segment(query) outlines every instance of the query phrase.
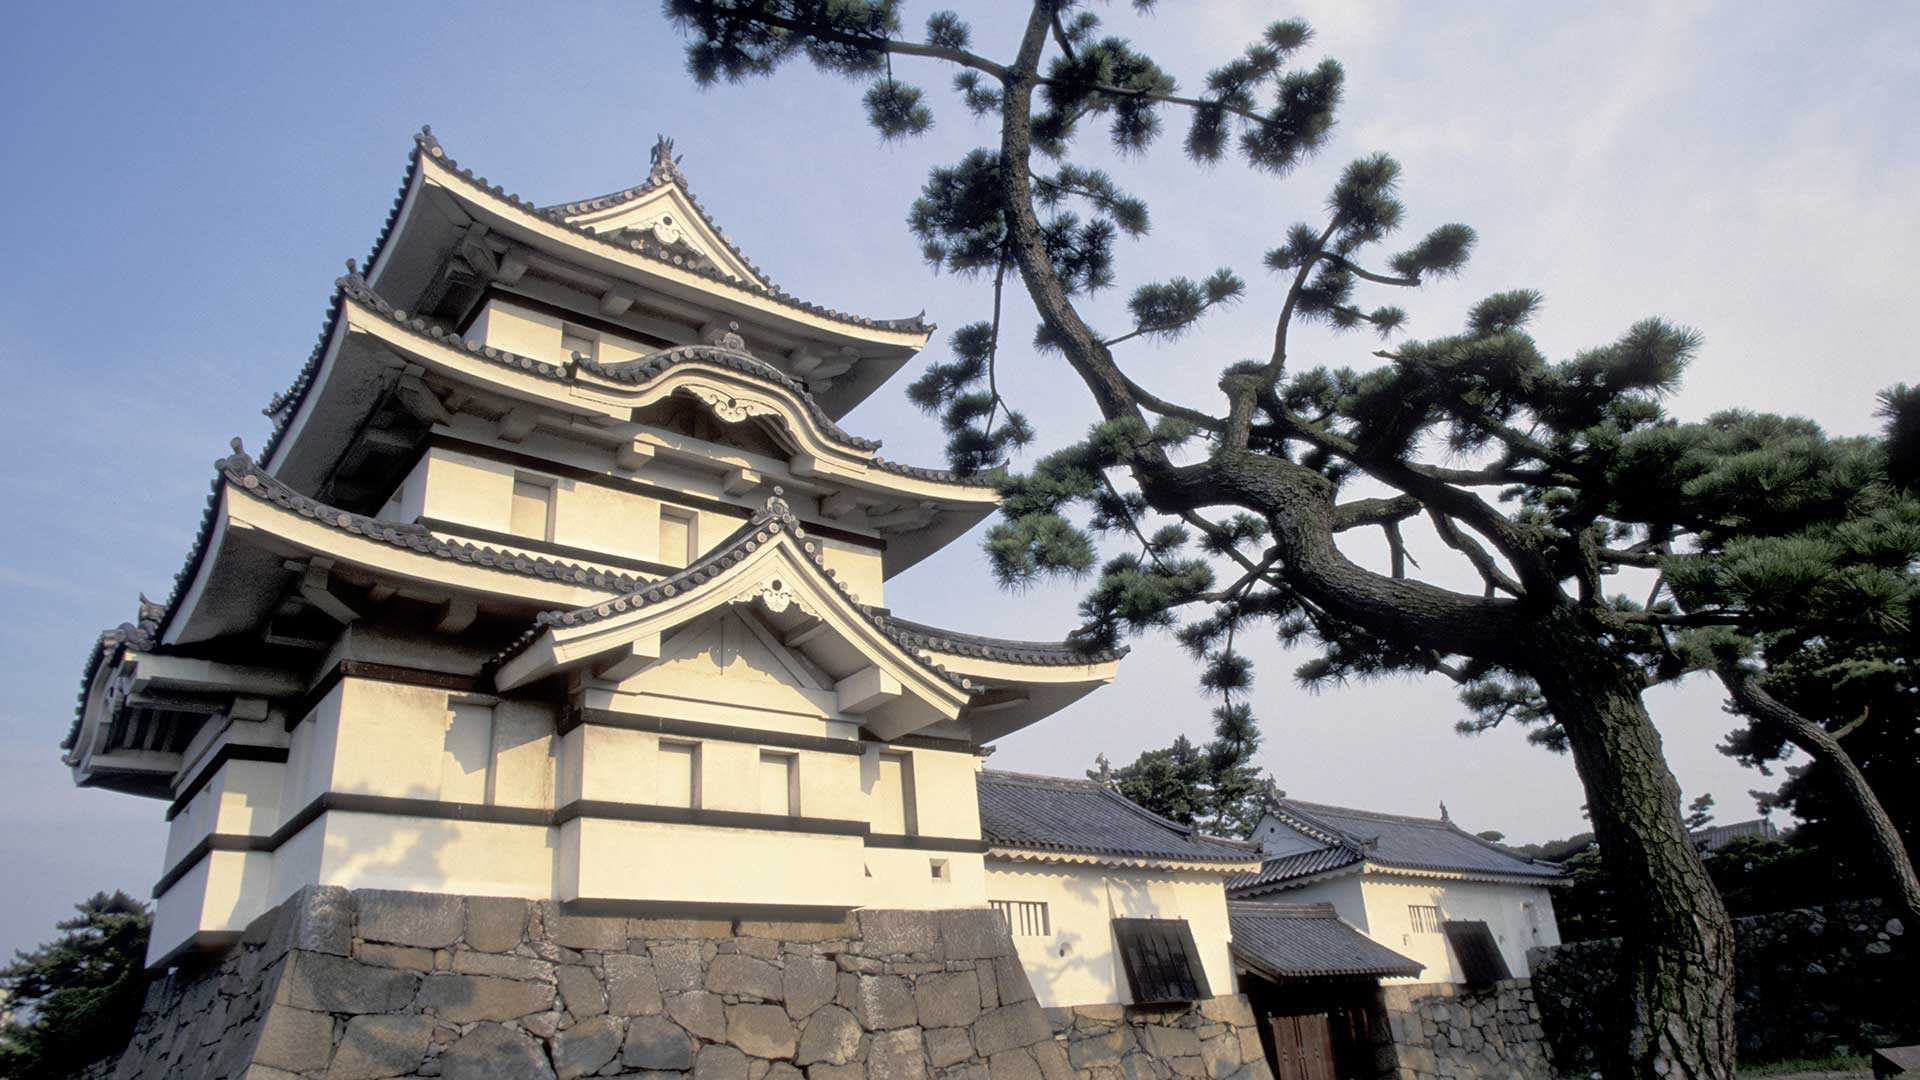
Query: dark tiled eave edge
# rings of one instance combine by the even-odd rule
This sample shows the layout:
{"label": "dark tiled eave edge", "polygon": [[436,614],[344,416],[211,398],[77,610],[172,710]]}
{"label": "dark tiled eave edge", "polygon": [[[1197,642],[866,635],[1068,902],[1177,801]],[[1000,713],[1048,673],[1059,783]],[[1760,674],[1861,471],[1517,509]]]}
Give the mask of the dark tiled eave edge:
{"label": "dark tiled eave edge", "polygon": [[1258,846],[1250,842],[1211,835],[1156,814],[1097,781],[989,769],[981,774],[991,783],[1017,784],[1099,795],[1134,815],[1187,840],[1236,850],[1216,853],[1172,854],[1141,849],[1007,837],[987,837],[998,846],[1006,848],[1157,859],[1168,861],[1200,861],[1243,862],[1259,860],[1261,856]]}
{"label": "dark tiled eave edge", "polygon": [[84,669],[76,718],[62,749],[70,749],[76,741],[88,691],[101,663],[126,644],[149,649],[160,639],[204,559],[216,525],[220,496],[228,484],[246,495],[307,517],[333,529],[421,553],[506,572],[615,592],[633,590],[645,581],[633,575],[590,569],[579,564],[506,552],[494,548],[440,539],[422,525],[384,521],[344,511],[300,494],[258,468],[235,439],[232,454],[215,462],[217,474],[183,569],[176,575],[171,593],[164,605],[143,604],[141,626],[126,624],[101,636]]}
{"label": "dark tiled eave edge", "polygon": [[972,694],[984,689],[927,657],[908,638],[889,627],[883,616],[859,603],[835,572],[825,566],[818,545],[808,540],[804,525],[792,514],[778,494],[763,508],[691,566],[670,577],[640,585],[612,600],[568,611],[545,612],[511,644],[488,661],[484,668],[489,674],[530,646],[548,627],[585,625],[662,602],[705,585],[764,544],[775,542],[782,531],[792,536],[813,568],[844,597],[848,605],[917,662],[957,688]]}
{"label": "dark tiled eave edge", "polygon": [[1225,853],[1172,853],[1151,851],[1140,849],[1057,843],[1023,839],[1017,840],[987,837],[993,849],[1015,852],[1025,851],[1040,854],[1077,854],[1095,856],[1108,856],[1168,862],[1194,862],[1239,863],[1257,858],[1256,851],[1243,854]]}
{"label": "dark tiled eave edge", "polygon": [[[276,422],[259,460],[270,460],[317,374],[347,301],[381,316],[413,336],[468,353],[503,368],[562,382],[574,381],[579,370],[623,384],[641,385],[680,363],[704,362],[756,378],[796,394],[809,415],[831,439],[856,451],[868,454],[882,444],[852,435],[831,419],[804,385],[748,353],[713,345],[683,345],[631,361],[607,365],[578,358],[558,365],[489,346],[394,306],[370,288],[364,277],[355,271],[335,280],[336,292],[319,339],[291,389],[275,396],[263,412]],[[882,471],[938,483],[970,487],[992,487],[996,481],[990,476],[962,476],[949,472],[898,464],[874,455],[869,462]]]}
{"label": "dark tiled eave edge", "polygon": [[541,207],[476,175],[450,157],[427,127],[416,136],[417,152],[434,158],[473,188],[510,204],[524,212],[579,236],[624,252],[634,253],[710,280],[716,284],[813,315],[864,328],[903,333],[930,334],[936,327],[921,316],[905,319],[884,320],[861,317],[802,300],[776,287],[764,288],[736,280],[718,271],[699,268],[659,244],[634,238],[623,239],[570,223],[559,209]]}
{"label": "dark tiled eave edge", "polygon": [[732,241],[693,191],[677,162],[663,153],[662,143],[670,153],[670,141],[663,138],[654,151],[654,159],[647,178],[641,184],[603,195],[540,208],[542,212],[558,212],[564,215],[577,215],[601,211],[625,204],[655,190],[669,186],[677,186],[710,231],[728,251],[758,279],[770,286],[775,285],[765,271],[757,265]]}
{"label": "dark tiled eave edge", "polygon": [[1315,833],[1329,837],[1331,843],[1363,855],[1370,861],[1382,867],[1516,878],[1561,878],[1566,872],[1557,864],[1516,854],[1470,833],[1450,821],[1327,806],[1327,810],[1338,810],[1343,814],[1398,825],[1429,829],[1442,829],[1525,868],[1537,868],[1537,872],[1520,869],[1505,870],[1488,867],[1464,867],[1447,864],[1383,858],[1375,850],[1370,838],[1333,826],[1315,815],[1316,804],[1304,804],[1290,799],[1269,799],[1268,808],[1280,816]]}
{"label": "dark tiled eave edge", "polygon": [[937,652],[988,660],[1042,666],[1077,666],[1115,661],[1127,655],[1128,648],[1082,650],[1071,641],[1039,642],[1002,639],[947,630],[903,619],[887,614],[881,614],[882,621],[900,637],[918,647]]}

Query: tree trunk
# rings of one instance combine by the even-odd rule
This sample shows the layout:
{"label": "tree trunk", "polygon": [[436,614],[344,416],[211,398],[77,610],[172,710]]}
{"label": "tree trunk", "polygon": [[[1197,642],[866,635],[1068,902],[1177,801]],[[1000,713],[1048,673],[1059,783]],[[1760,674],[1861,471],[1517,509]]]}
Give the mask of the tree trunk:
{"label": "tree trunk", "polygon": [[1619,1046],[1608,1075],[1731,1080],[1735,1061],[1732,923],[1683,824],[1679,787],[1665,763],[1660,738],[1640,697],[1640,674],[1607,652],[1571,612],[1549,616],[1529,668],[1565,732],[1589,801],[1588,807],[1606,870],[1621,896],[1623,1045]]}
{"label": "tree trunk", "polygon": [[1888,899],[1899,908],[1908,926],[1920,927],[1920,880],[1901,836],[1859,768],[1835,736],[1820,725],[1765,692],[1752,672],[1736,669],[1716,671],[1740,710],[1781,732],[1786,739],[1823,767],[1854,817],[1882,881]]}

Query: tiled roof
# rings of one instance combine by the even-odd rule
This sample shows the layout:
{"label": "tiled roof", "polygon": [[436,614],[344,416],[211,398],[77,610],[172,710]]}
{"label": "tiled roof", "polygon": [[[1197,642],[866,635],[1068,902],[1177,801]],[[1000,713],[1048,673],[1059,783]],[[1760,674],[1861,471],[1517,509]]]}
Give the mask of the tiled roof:
{"label": "tiled roof", "polygon": [[1372,940],[1338,918],[1331,903],[1297,904],[1233,901],[1228,902],[1232,954],[1259,972],[1274,979],[1417,976],[1424,966]]}
{"label": "tiled roof", "polygon": [[746,351],[717,345],[684,345],[670,348],[631,360],[607,364],[575,357],[577,367],[614,381],[630,384],[645,384],[677,364],[699,361],[742,373],[783,388],[797,395],[813,420],[836,441],[858,450],[869,451],[879,448],[881,442],[850,435],[827,415],[804,385]]}
{"label": "tiled roof", "polygon": [[1270,797],[1267,810],[1305,834],[1328,841],[1326,847],[1267,860],[1259,872],[1229,883],[1229,890],[1242,893],[1263,891],[1287,881],[1324,873],[1363,861],[1388,868],[1558,880],[1566,876],[1558,864],[1529,860],[1465,832],[1448,820],[1394,815]]}
{"label": "tiled roof", "polygon": [[776,287],[763,287],[737,280],[717,270],[696,266],[682,255],[651,239],[604,234],[568,221],[566,213],[558,208],[541,208],[529,200],[513,194],[460,166],[445,151],[428,127],[416,136],[417,151],[435,159],[475,189],[505,201],[528,214],[589,240],[671,265],[681,270],[707,278],[717,284],[814,315],[861,327],[903,333],[930,334],[935,327],[920,314],[908,319],[881,320],[857,316],[805,301]]}
{"label": "tiled roof", "polygon": [[648,177],[640,184],[601,196],[573,201],[542,208],[568,215],[579,215],[611,208],[631,201],[651,191],[670,185],[677,186],[715,237],[759,280],[771,285],[771,279],[738,248],[693,192],[676,158],[672,154],[672,139],[660,135],[651,151],[651,162]]}
{"label": "tiled roof", "polygon": [[531,645],[548,627],[583,625],[665,601],[701,587],[763,545],[774,542],[783,531],[797,541],[808,562],[845,598],[848,605],[916,660],[948,682],[970,693],[983,689],[928,657],[909,637],[891,628],[882,613],[859,603],[839,576],[825,566],[819,545],[809,539],[804,525],[792,514],[776,486],[774,496],[741,527],[714,546],[701,559],[670,577],[638,585],[620,596],[601,603],[567,611],[541,613],[531,627],[486,665],[492,671]]}
{"label": "tiled roof", "polygon": [[[194,577],[212,539],[221,494],[228,484],[250,497],[273,504],[340,531],[430,555],[502,571],[614,591],[633,589],[644,580],[633,575],[591,569],[578,564],[501,551],[494,548],[441,539],[421,525],[386,521],[342,510],[302,495],[258,468],[237,439],[232,440],[233,454],[215,461],[216,473],[200,523],[181,572],[176,574],[173,588],[165,604],[154,604],[142,598],[139,625],[125,624],[102,635],[84,667],[79,707],[83,711],[87,694],[99,665],[125,645],[150,649],[176,613],[179,601]],[[79,731],[78,714],[61,749],[71,749]]]}
{"label": "tiled roof", "polygon": [[989,770],[976,774],[982,835],[992,846],[1057,852],[1195,862],[1247,863],[1258,858],[1258,850],[1249,843],[1210,836],[1151,813],[1099,782]]}
{"label": "tiled roof", "polygon": [[1124,657],[1129,650],[1125,647],[1105,649],[1081,649],[1072,641],[1044,642],[1003,639],[942,629],[882,613],[882,621],[900,637],[918,647],[949,654],[1005,662],[1052,666],[1083,665],[1110,662]]}

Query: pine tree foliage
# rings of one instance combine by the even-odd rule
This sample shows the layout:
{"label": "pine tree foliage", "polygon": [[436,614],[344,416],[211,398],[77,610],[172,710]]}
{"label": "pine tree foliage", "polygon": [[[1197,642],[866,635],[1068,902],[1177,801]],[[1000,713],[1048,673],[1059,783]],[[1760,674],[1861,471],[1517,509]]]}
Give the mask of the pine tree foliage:
{"label": "pine tree foliage", "polygon": [[146,991],[145,956],[151,919],[147,906],[118,891],[96,894],[75,907],[79,915],[57,923],[60,937],[29,952],[16,952],[13,962],[0,971],[0,986],[15,1017],[0,1035],[0,1076],[23,1079],[66,1076],[118,1052],[131,1038]]}
{"label": "pine tree foliage", "polygon": [[[1311,54],[1312,31],[1297,19],[1276,22],[1184,91],[1174,74],[1082,0],[1034,0],[1012,59],[984,56],[962,17],[942,11],[910,37],[894,0],[668,0],[667,11],[689,35],[689,68],[702,82],[762,75],[797,57],[860,82],[886,85],[881,135],[909,134],[932,99],[895,90],[894,61],[929,60],[952,71],[959,106],[998,125],[999,141],[931,174],[908,219],[932,267],[991,283],[992,318],[956,333],[954,359],[931,368],[910,393],[946,427],[956,469],[1001,472],[1002,517],[985,542],[995,574],[1013,588],[1053,575],[1086,580],[1079,639],[1092,646],[1171,629],[1201,665],[1201,683],[1239,717],[1255,677],[1242,643],[1254,632],[1315,650],[1294,676],[1309,687],[1401,674],[1442,674],[1463,686],[1472,728],[1526,722],[1576,757],[1612,885],[1626,900],[1628,1041],[1613,1064],[1618,1075],[1724,1078],[1732,1074],[1732,926],[1685,834],[1678,792],[1641,695],[1650,685],[1709,667],[1720,675],[1787,662],[1771,640],[1788,614],[1886,635],[1908,624],[1900,512],[1869,522],[1896,477],[1915,463],[1917,394],[1899,387],[1883,397],[1893,423],[1888,439],[1833,439],[1805,421],[1738,411],[1684,423],[1663,408],[1702,343],[1685,325],[1651,316],[1586,350],[1553,357],[1532,333],[1544,298],[1525,288],[1491,293],[1452,329],[1413,335],[1394,293],[1464,271],[1477,235],[1462,223],[1412,231],[1399,163],[1378,153],[1348,163],[1317,208],[1275,228],[1259,286],[1231,268],[1133,284],[1128,327],[1101,333],[1082,315],[1082,299],[1121,282],[1125,237],[1146,231],[1153,216],[1119,181],[1086,165],[1086,146],[1140,155],[1182,123],[1184,154],[1201,166],[1237,160],[1277,180],[1325,149],[1346,88],[1340,64]],[[994,368],[1012,358],[1071,370],[1103,417],[1082,437],[1012,472],[1009,456],[1035,433],[1007,419]],[[1199,818],[1211,812],[1202,749],[1180,742],[1135,764],[1176,792],[1162,805]],[[1274,334],[1254,354],[1203,335],[1208,311],[1257,300],[1274,313]],[[1180,349],[1182,369],[1218,372],[1163,396],[1128,371],[1143,350]],[[1290,336],[1307,323],[1355,342],[1347,364],[1303,365]],[[1478,585],[1461,590],[1408,554],[1406,529],[1436,537]],[[1008,336],[1008,279],[1022,286],[1040,323],[1027,349]],[[1384,567],[1355,558],[1344,539],[1374,529],[1385,543]],[[1659,578],[1649,596],[1628,596],[1621,575]]]}
{"label": "pine tree foliage", "polygon": [[1215,835],[1246,838],[1263,815],[1268,778],[1253,761],[1262,737],[1248,704],[1228,702],[1213,709],[1214,738],[1199,748],[1182,734],[1169,747],[1142,752],[1133,762],[1115,769],[1103,754],[1086,776],[1112,785],[1123,796],[1157,814]]}

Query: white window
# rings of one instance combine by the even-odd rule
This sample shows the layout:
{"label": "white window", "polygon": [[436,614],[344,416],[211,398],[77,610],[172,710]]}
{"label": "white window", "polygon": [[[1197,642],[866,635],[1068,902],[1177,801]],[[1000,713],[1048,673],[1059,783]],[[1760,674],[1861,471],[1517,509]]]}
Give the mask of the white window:
{"label": "white window", "polygon": [[792,816],[799,815],[799,798],[796,756],[792,754],[762,751],[759,758],[760,794],[759,806],[762,813]]}
{"label": "white window", "polygon": [[455,704],[449,713],[444,738],[439,781],[439,798],[444,801],[467,803],[486,803],[488,778],[492,755],[493,710],[486,706]]}
{"label": "white window", "polygon": [[513,483],[509,530],[513,535],[540,540],[553,540],[555,490],[551,481],[545,478],[517,473]]}
{"label": "white window", "polygon": [[1016,937],[1051,936],[1050,912],[1046,902],[1003,900],[990,900],[990,907],[1001,914],[1007,921],[1011,933]]}
{"label": "white window", "polygon": [[1441,919],[1439,907],[1431,905],[1409,905],[1409,923],[1412,931],[1416,933],[1439,933],[1441,928]]}
{"label": "white window", "polygon": [[697,520],[692,512],[663,508],[660,513],[659,562],[676,568],[689,566],[697,556]]}
{"label": "white window", "polygon": [[910,755],[904,753],[885,752],[878,754],[878,773],[873,792],[873,815],[871,823],[873,832],[894,835],[909,835],[917,833],[913,779]]}
{"label": "white window", "polygon": [[659,805],[695,809],[700,805],[699,754],[698,744],[664,740],[660,743],[658,761],[657,800]]}
{"label": "white window", "polygon": [[569,359],[576,353],[589,360],[597,360],[598,333],[571,325],[563,325],[561,340],[562,353]]}

